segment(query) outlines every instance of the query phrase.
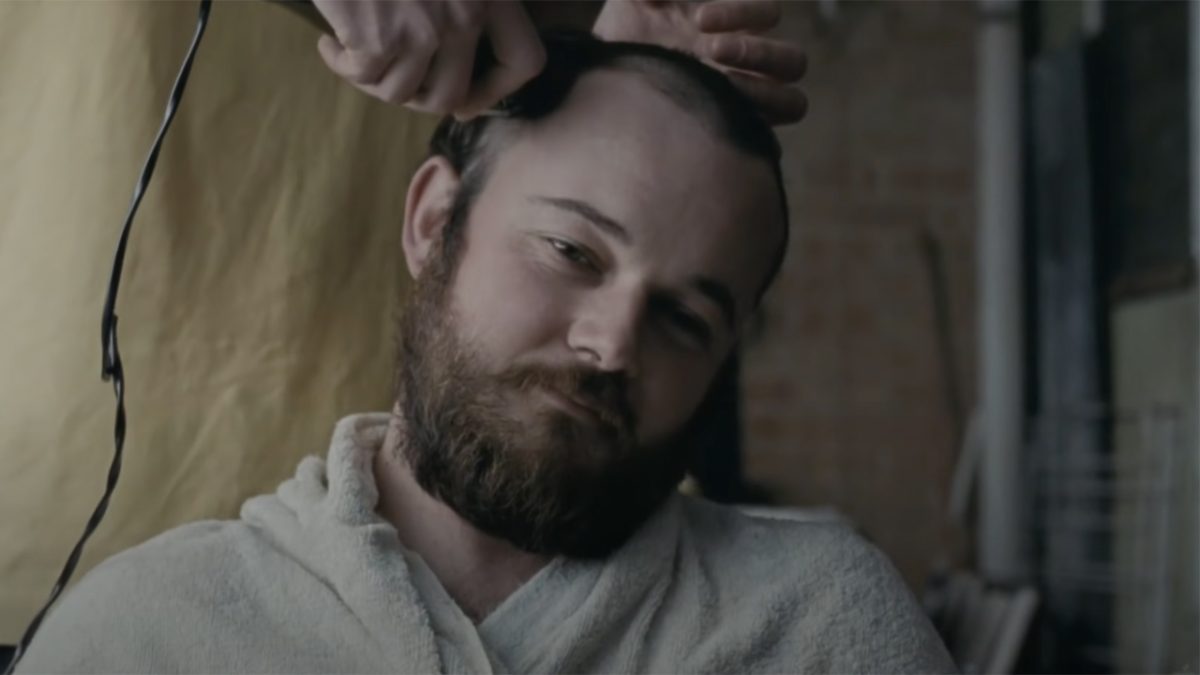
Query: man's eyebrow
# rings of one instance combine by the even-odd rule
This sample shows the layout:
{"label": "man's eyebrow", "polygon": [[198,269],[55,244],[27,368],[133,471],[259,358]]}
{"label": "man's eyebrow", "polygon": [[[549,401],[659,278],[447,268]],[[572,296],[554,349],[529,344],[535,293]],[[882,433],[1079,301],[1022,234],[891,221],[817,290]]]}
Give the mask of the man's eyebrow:
{"label": "man's eyebrow", "polygon": [[717,305],[721,312],[730,331],[735,331],[736,302],[733,294],[725,284],[707,277],[695,277],[691,285]]}
{"label": "man's eyebrow", "polygon": [[628,230],[615,220],[605,215],[593,206],[584,201],[568,198],[535,195],[530,197],[531,201],[555,207],[559,209],[571,212],[584,218],[619,239],[623,243],[628,244],[632,241]]}

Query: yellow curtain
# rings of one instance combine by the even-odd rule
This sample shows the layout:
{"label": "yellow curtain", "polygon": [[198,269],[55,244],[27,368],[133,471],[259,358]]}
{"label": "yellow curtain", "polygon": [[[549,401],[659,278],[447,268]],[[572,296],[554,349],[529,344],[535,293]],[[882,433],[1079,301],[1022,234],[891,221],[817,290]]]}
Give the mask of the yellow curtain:
{"label": "yellow curtain", "polygon": [[[118,308],[129,421],[124,471],[107,519],[91,542],[76,578],[99,561],[173,526],[199,519],[233,517],[245,497],[273,489],[305,454],[323,453],[336,418],[347,413],[390,406],[393,316],[408,282],[399,244],[405,186],[436,120],[371,100],[328,72],[315,52],[316,31],[294,14],[266,3],[217,2],[184,99],[134,229]],[[113,394],[100,377],[99,320],[112,254],[136,176],[159,123],[171,84],[194,29],[197,2],[2,2],[0,11],[0,394],[0,642],[15,642],[45,595],[101,493],[112,450]]]}

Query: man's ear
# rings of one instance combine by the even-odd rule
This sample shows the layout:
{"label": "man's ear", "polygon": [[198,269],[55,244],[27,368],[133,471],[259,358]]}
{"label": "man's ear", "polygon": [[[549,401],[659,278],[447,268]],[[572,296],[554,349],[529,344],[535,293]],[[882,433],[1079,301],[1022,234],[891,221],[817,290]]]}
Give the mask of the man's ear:
{"label": "man's ear", "polygon": [[434,254],[450,215],[452,205],[461,183],[461,177],[444,156],[433,156],[422,163],[410,182],[406,199],[402,243],[408,268],[412,277],[416,279],[429,261],[430,255]]}

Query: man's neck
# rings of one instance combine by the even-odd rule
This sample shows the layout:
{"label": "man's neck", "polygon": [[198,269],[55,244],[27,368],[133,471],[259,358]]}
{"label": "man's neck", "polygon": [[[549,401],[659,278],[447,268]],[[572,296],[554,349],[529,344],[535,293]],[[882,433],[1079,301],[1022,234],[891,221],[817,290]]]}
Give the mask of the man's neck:
{"label": "man's neck", "polygon": [[395,527],[404,546],[420,555],[465,614],[478,624],[506,598],[549,562],[550,557],[527,553],[504,541],[481,532],[445,504],[431,496],[417,483],[399,449],[404,441],[404,430],[396,421],[389,426],[384,443],[374,462],[374,474],[379,493],[378,513]]}

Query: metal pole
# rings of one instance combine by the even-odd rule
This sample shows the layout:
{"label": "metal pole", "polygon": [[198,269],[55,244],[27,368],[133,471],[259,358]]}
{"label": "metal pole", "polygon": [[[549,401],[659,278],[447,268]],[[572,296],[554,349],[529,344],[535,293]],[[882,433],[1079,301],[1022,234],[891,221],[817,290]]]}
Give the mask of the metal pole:
{"label": "metal pole", "polygon": [[1024,376],[1022,286],[1021,103],[1020,81],[1021,51],[1018,3],[1014,0],[981,0],[982,19],[978,35],[977,111],[978,157],[978,246],[980,387],[979,396],[982,448],[978,542],[980,571],[986,579],[996,582],[1016,582],[1027,578],[1029,572],[1021,512],[1025,496],[1021,490],[1021,464],[1024,424]]}
{"label": "metal pole", "polygon": [[[1188,3],[1188,29],[1189,57],[1188,90],[1189,99],[1188,108],[1190,150],[1189,155],[1189,183],[1192,256],[1193,265],[1200,266],[1200,3],[1193,0]],[[1198,353],[1197,358],[1198,372],[1193,374],[1198,391],[1200,388],[1200,340],[1197,344]],[[1200,410],[1193,410],[1196,422],[1200,426]],[[1196,573],[1200,578],[1200,564],[1196,568]],[[1193,447],[1192,452],[1200,452],[1200,447]],[[1191,602],[1200,603],[1200,599],[1194,597]],[[1195,462],[1200,468],[1200,456]],[[1200,476],[1198,476],[1196,485],[1200,486]],[[1195,319],[1200,323],[1200,313]],[[1200,531],[1193,535],[1200,537]]]}

